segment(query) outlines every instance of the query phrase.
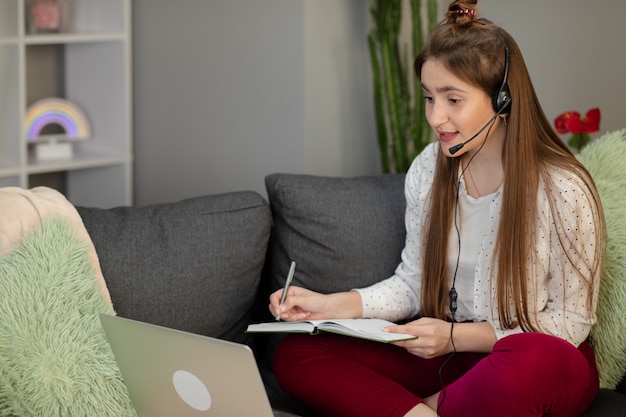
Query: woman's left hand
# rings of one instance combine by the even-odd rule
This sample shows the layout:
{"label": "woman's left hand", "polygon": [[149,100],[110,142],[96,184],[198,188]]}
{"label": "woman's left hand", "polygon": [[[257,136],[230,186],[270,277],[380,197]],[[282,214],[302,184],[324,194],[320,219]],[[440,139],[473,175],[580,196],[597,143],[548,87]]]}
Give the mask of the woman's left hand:
{"label": "woman's left hand", "polygon": [[416,320],[403,325],[390,326],[384,329],[389,332],[411,334],[417,338],[404,341],[393,342],[394,345],[402,347],[414,355],[427,359],[437,357],[452,352],[453,348],[450,340],[451,324],[443,320],[425,317]]}

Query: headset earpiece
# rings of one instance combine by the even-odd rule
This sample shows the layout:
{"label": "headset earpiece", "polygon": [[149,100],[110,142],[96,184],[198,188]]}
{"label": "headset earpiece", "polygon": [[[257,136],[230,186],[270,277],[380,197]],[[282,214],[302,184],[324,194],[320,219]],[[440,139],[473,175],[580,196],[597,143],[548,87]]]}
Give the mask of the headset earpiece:
{"label": "headset earpiece", "polygon": [[511,97],[509,89],[507,84],[504,84],[500,89],[496,97],[494,97],[494,110],[499,114],[505,113],[506,110],[510,107],[511,101]]}
{"label": "headset earpiece", "polygon": [[511,103],[511,97],[510,90],[508,84],[509,56],[509,49],[505,39],[503,35],[498,31],[498,35],[503,45],[505,54],[504,71],[503,79],[500,87],[497,93],[492,99],[494,111],[498,114],[502,114],[510,107]]}

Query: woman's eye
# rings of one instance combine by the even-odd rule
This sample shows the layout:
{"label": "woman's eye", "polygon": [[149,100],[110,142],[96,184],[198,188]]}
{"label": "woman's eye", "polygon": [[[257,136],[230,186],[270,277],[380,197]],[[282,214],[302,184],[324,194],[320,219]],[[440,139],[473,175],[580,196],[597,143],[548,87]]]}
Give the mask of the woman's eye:
{"label": "woman's eye", "polygon": [[433,102],[434,98],[433,100],[433,97],[429,96],[425,96],[423,97],[426,102]]}
{"label": "woman's eye", "polygon": [[452,98],[450,98],[449,101],[451,104],[458,104],[460,101],[460,99]]}

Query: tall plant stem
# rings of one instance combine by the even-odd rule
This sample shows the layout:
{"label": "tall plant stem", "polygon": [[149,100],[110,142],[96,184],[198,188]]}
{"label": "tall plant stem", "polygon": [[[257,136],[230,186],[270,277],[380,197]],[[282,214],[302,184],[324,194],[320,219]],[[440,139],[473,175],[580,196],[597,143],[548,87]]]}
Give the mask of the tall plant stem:
{"label": "tall plant stem", "polygon": [[[372,66],[377,129],[383,172],[405,172],[413,159],[430,141],[430,132],[424,114],[424,104],[421,98],[421,87],[415,79],[406,43],[401,41],[401,26],[404,0],[370,0],[370,10],[373,24],[368,39],[368,43]],[[434,27],[436,12],[436,0],[427,0],[428,17],[427,29],[422,22],[422,0],[408,0],[410,4],[412,29],[411,34],[412,54],[413,58],[418,54],[423,45],[425,34]]]}

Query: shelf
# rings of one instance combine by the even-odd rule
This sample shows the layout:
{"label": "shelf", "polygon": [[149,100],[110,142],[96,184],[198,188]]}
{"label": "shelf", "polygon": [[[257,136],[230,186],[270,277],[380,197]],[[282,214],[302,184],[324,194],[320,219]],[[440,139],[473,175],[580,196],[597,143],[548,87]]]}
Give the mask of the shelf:
{"label": "shelf", "polygon": [[28,45],[64,44],[85,43],[112,42],[119,41],[124,41],[127,36],[123,33],[59,33],[61,34],[27,35],[25,38],[25,44]]}
{"label": "shelf", "polygon": [[32,155],[29,155],[26,171],[29,174],[34,174],[55,172],[62,171],[70,171],[89,168],[102,167],[106,166],[124,164],[129,162],[129,157],[125,155],[108,155],[91,152],[77,152],[72,159],[64,159],[45,161],[40,162],[36,161]]}
{"label": "shelf", "polygon": [[[117,42],[122,42],[126,40],[127,34],[118,32],[102,33],[93,33],[66,33],[44,34],[28,35],[24,36],[23,44],[30,45],[67,44],[82,43]],[[21,42],[21,38],[17,36],[0,36],[0,45],[15,45]]]}
{"label": "shelf", "polygon": [[[29,8],[30,0],[0,0],[0,123],[0,186],[16,186],[24,188],[49,184],[65,194],[72,203],[102,207],[132,204],[132,60],[131,0],[68,0],[70,17],[62,33],[30,33]],[[73,158],[36,161],[33,147],[27,139],[32,128],[35,135],[54,133],[65,133],[85,124],[85,116],[90,127],[90,140],[73,142]],[[82,112],[72,111],[72,106],[63,106],[53,100],[50,105],[36,108],[26,127],[25,118],[32,104],[42,99],[54,97],[64,98],[76,105]]]}

